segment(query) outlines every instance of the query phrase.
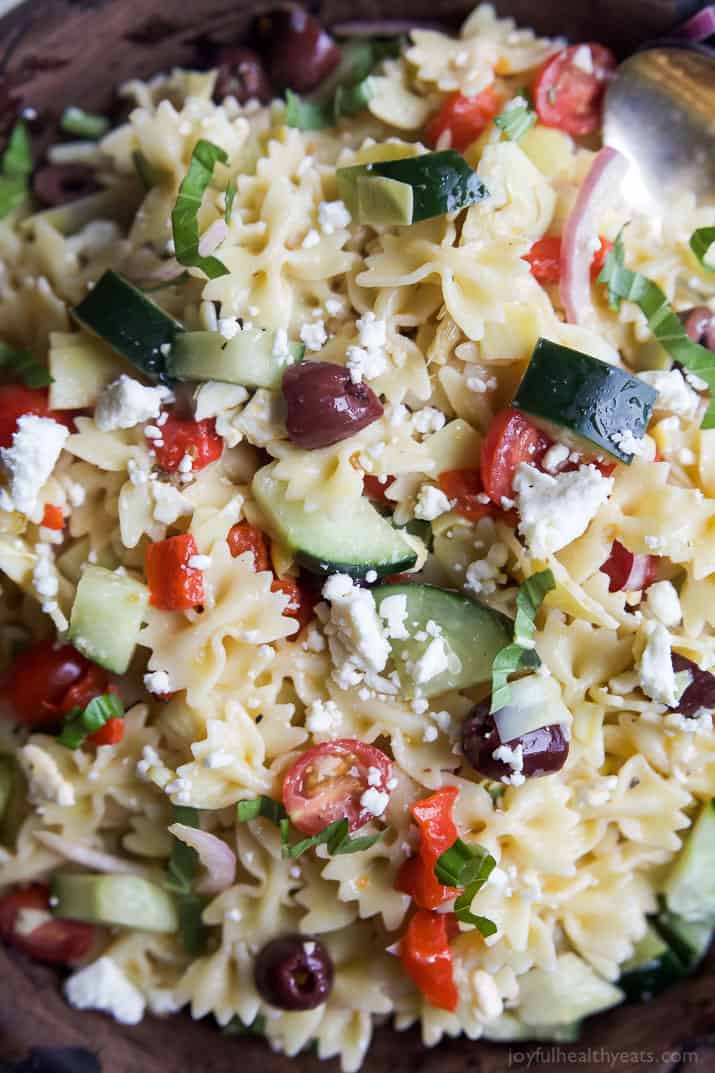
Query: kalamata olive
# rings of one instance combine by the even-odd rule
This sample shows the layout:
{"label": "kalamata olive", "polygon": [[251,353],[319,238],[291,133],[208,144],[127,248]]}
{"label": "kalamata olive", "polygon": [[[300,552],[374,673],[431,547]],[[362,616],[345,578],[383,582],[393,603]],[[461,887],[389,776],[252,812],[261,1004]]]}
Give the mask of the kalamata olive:
{"label": "kalamata olive", "polygon": [[316,1008],[326,1001],[332,989],[334,976],[334,966],[329,953],[320,941],[299,935],[287,935],[271,941],[258,953],[254,967],[254,981],[259,994],[272,1006],[289,1011],[302,1011]]}
{"label": "kalamata olive", "polygon": [[715,711],[715,675],[700,668],[696,663],[677,653],[672,653],[672,665],[675,672],[688,671],[691,676],[691,681],[682,694],[677,705],[673,706],[673,710],[687,717],[695,717],[701,708],[707,711]]}
{"label": "kalamata olive", "polygon": [[280,89],[289,88],[299,93],[305,93],[315,88],[333,71],[341,57],[340,48],[324,30],[318,20],[299,7],[279,10],[260,18],[258,22],[258,31],[265,43],[269,76],[272,83]]}
{"label": "kalamata olive", "polygon": [[282,386],[286,404],[286,425],[289,437],[299,446],[309,450],[329,446],[351,436],[382,416],[383,407],[372,389],[364,382],[354,383],[348,370],[338,364],[306,361],[291,365],[284,373]]}
{"label": "kalamata olive", "polygon": [[227,96],[233,96],[241,105],[250,99],[256,99],[264,103],[270,101],[272,93],[270,84],[259,55],[251,49],[239,46],[230,46],[219,49],[215,59],[217,75],[214,91],[215,100],[220,103]]}
{"label": "kalamata olive", "polygon": [[553,773],[561,769],[566,761],[569,750],[569,741],[563,726],[559,724],[551,724],[528,732],[505,742],[500,739],[494,717],[489,710],[491,703],[487,700],[475,706],[467,717],[462,728],[462,751],[474,769],[486,777],[497,780],[514,775],[514,768],[504,760],[496,758],[493,754],[503,745],[513,750],[520,745],[522,749],[522,761],[521,774],[525,777],[536,777]]}
{"label": "kalamata olive", "polygon": [[708,349],[715,351],[715,313],[705,306],[698,306],[681,314],[685,329],[690,339],[703,345]]}
{"label": "kalamata olive", "polygon": [[60,164],[41,167],[35,173],[33,179],[33,190],[38,199],[48,206],[56,206],[73,201],[97,191],[99,187],[93,168],[79,164]]}

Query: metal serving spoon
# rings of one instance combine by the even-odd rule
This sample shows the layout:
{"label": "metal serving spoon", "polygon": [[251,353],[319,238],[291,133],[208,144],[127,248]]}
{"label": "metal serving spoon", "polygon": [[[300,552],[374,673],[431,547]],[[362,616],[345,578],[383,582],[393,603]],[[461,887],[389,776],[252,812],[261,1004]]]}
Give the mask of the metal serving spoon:
{"label": "metal serving spoon", "polygon": [[604,120],[604,142],[625,154],[632,166],[623,190],[627,200],[642,207],[644,199],[663,208],[685,191],[694,191],[700,200],[715,200],[715,52],[706,48],[670,45],[656,46],[637,53],[622,63],[606,94]]}

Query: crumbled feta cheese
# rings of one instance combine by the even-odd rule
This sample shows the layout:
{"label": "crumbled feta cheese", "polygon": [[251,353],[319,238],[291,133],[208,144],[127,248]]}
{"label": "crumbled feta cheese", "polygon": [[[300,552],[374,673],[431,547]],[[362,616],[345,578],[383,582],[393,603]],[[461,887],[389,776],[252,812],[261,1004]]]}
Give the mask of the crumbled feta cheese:
{"label": "crumbled feta cheese", "polygon": [[201,571],[207,570],[211,567],[212,561],[210,556],[202,554],[197,554],[189,557],[187,564],[189,568]]}
{"label": "crumbled feta cheese", "polygon": [[149,745],[145,745],[142,750],[142,758],[137,762],[136,769],[137,777],[142,781],[148,781],[149,771],[153,768],[164,768],[161,758],[155,748]]}
{"label": "crumbled feta cheese", "polygon": [[275,331],[272,349],[272,356],[277,359],[287,360],[291,358],[288,335],[286,328],[279,328]]}
{"label": "crumbled feta cheese", "polygon": [[156,446],[163,446],[163,434],[161,428],[156,425],[150,425],[145,426],[144,432],[145,436],[148,440],[153,441]]}
{"label": "crumbled feta cheese", "polygon": [[337,316],[342,313],[344,306],[342,299],[332,296],[325,300],[325,310],[329,316]]}
{"label": "crumbled feta cheese", "polygon": [[371,786],[361,795],[360,802],[361,807],[376,817],[382,816],[389,801],[389,793]]}
{"label": "crumbled feta cheese", "polygon": [[33,804],[51,802],[63,807],[69,807],[75,805],[75,792],[71,782],[64,778],[57,762],[51,754],[34,744],[28,744],[19,750],[18,757],[20,765],[28,780],[29,797]]}
{"label": "crumbled feta cheese", "polygon": [[465,366],[465,381],[467,389],[477,394],[484,394],[497,388],[497,381],[495,377],[485,377],[481,374],[481,370],[475,373],[470,373]]}
{"label": "crumbled feta cheese", "polygon": [[667,733],[673,733],[680,732],[689,734],[708,733],[712,731],[713,727],[713,721],[712,714],[701,710],[701,713],[695,717],[687,717],[677,713],[670,713],[665,715],[663,721]]}
{"label": "crumbled feta cheese", "polygon": [[324,651],[326,647],[326,643],[324,638],[321,633],[315,625],[311,624],[308,628],[304,645],[305,649],[311,652],[318,653]]}
{"label": "crumbled feta cheese", "polygon": [[434,637],[420,657],[409,668],[415,682],[419,685],[426,683],[445,671],[449,669],[449,654],[444,637]]}
{"label": "crumbled feta cheese", "polygon": [[386,372],[388,365],[385,351],[387,340],[387,322],[383,319],[378,319],[372,311],[366,311],[356,323],[358,331],[359,345],[348,346],[346,366],[350,372],[352,381],[358,384],[363,378],[369,380],[374,379]]}
{"label": "crumbled feta cheese", "polygon": [[665,540],[657,535],[646,535],[644,539],[646,545],[650,551],[657,552],[664,550],[665,546]]}
{"label": "crumbled feta cheese", "polygon": [[69,478],[65,478],[63,483],[70,505],[75,508],[82,506],[86,500],[86,490],[81,484]]}
{"label": "crumbled feta cheese", "polygon": [[699,403],[698,395],[688,385],[681,372],[676,369],[669,371],[649,371],[639,374],[639,378],[655,389],[657,393],[655,410],[672,414],[690,420],[694,415]]}
{"label": "crumbled feta cheese", "polygon": [[682,611],[678,594],[673,584],[667,580],[652,583],[648,589],[646,602],[648,610],[667,627],[675,626],[681,621]]}
{"label": "crumbled feta cheese", "polygon": [[306,709],[306,729],[313,734],[333,735],[337,731],[342,721],[342,713],[334,701],[330,700],[323,701],[319,699],[310,703]]}
{"label": "crumbled feta cheese", "polygon": [[543,468],[552,473],[558,470],[561,465],[569,459],[569,449],[566,445],[559,443],[554,443],[546,452],[543,458]]}
{"label": "crumbled feta cheese", "polygon": [[233,315],[228,317],[223,317],[218,319],[218,330],[220,335],[227,340],[231,340],[240,332],[241,328],[237,318]]}
{"label": "crumbled feta cheese", "polygon": [[366,673],[383,671],[390,653],[390,647],[382,628],[372,593],[355,585],[348,575],[336,574],[328,577],[321,594],[330,602],[329,615],[325,627],[334,668],[334,678],[343,689],[360,682]]}
{"label": "crumbled feta cheese", "polygon": [[182,458],[179,463],[178,472],[183,475],[190,474],[193,469],[194,460],[192,456],[187,453]]}
{"label": "crumbled feta cheese", "polygon": [[438,431],[442,429],[447,421],[444,413],[435,407],[428,406],[416,411],[413,415],[413,425],[416,431],[423,435],[427,435]]}
{"label": "crumbled feta cheese", "polygon": [[13,927],[13,933],[19,936],[25,936],[30,934],[43,925],[51,922],[55,919],[52,914],[44,910],[29,908],[21,908],[17,914]]}
{"label": "crumbled feta cheese", "polygon": [[156,481],[151,484],[155,504],[153,514],[154,520],[162,524],[171,525],[181,516],[192,512],[193,507],[190,501],[179,491],[170,484]]}
{"label": "crumbled feta cheese", "polygon": [[226,912],[225,916],[228,921],[235,923],[237,923],[241,921],[243,917],[241,910],[237,908],[232,908]]}
{"label": "crumbled feta cheese", "polygon": [[333,234],[336,230],[340,230],[349,227],[351,220],[351,215],[342,199],[331,202],[320,202],[318,212],[319,225],[324,234],[328,235]]}
{"label": "crumbled feta cheese", "polygon": [[37,506],[40,492],[52,473],[69,434],[66,427],[51,419],[26,413],[18,419],[11,446],[0,449],[0,469],[8,481],[7,492],[16,511],[30,516]]}
{"label": "crumbled feta cheese", "polygon": [[323,320],[317,320],[312,323],[304,323],[301,328],[300,333],[300,338],[308,350],[315,352],[319,351],[323,346],[327,340],[327,333],[326,333]]}
{"label": "crumbled feta cheese", "polygon": [[594,70],[592,53],[591,48],[588,44],[582,44],[576,48],[571,58],[571,63],[587,74],[593,74]]}
{"label": "crumbled feta cheese", "polygon": [[638,457],[645,457],[648,453],[648,446],[644,438],[637,438],[629,428],[622,432],[618,431],[611,434],[610,439],[622,452]]}
{"label": "crumbled feta cheese", "polygon": [[371,569],[366,572],[365,576],[365,580],[367,584],[372,584],[377,581],[378,577],[377,570]]}
{"label": "crumbled feta cheese", "polygon": [[465,575],[465,587],[478,594],[489,595],[495,592],[498,585],[506,582],[507,576],[500,568],[501,564],[493,561],[488,554],[486,558],[475,560],[468,565]]}
{"label": "crumbled feta cheese", "polygon": [[429,723],[425,728],[423,732],[422,739],[423,742],[428,744],[437,740],[439,733],[437,727]]}
{"label": "crumbled feta cheese", "polygon": [[423,484],[420,489],[415,503],[414,514],[417,519],[431,521],[451,510],[452,503],[442,490],[433,485]]}
{"label": "crumbled feta cheese", "polygon": [[103,956],[72,975],[64,983],[64,993],[70,1005],[79,1009],[96,1009],[109,1014],[120,1024],[135,1025],[142,1020],[145,1010],[145,1001],[142,994],[113,960],[107,956]]}
{"label": "crumbled feta cheese", "polygon": [[429,702],[424,698],[418,697],[412,700],[411,705],[412,711],[416,714],[423,714],[429,709]]}
{"label": "crumbled feta cheese", "polygon": [[156,695],[165,695],[172,692],[169,675],[167,671],[163,670],[155,670],[144,675],[143,680],[144,685],[147,691]]}
{"label": "crumbled feta cheese", "polygon": [[147,483],[150,477],[150,469],[135,459],[130,458],[127,463],[127,470],[129,479],[132,484],[136,486],[141,486]]}
{"label": "crumbled feta cheese", "polygon": [[407,616],[407,596],[403,593],[386,597],[380,602],[379,613],[386,625],[386,637],[393,639],[406,639],[410,636],[406,626]]}
{"label": "crumbled feta cheese", "polygon": [[101,431],[132,428],[141,423],[159,416],[162,405],[170,393],[163,387],[147,387],[126,374],[122,374],[119,378],[108,385],[102,392],[97,401],[94,417],[95,423]]}
{"label": "crumbled feta cheese", "polygon": [[511,775],[502,776],[500,781],[516,786],[523,784],[525,777],[523,774],[523,748],[521,744],[514,747],[504,744],[495,749],[492,754],[493,758],[504,763],[511,768]]}
{"label": "crumbled feta cheese", "polygon": [[59,589],[59,581],[55,567],[51,548],[45,544],[38,544],[35,549],[36,559],[32,577],[34,590],[43,601],[56,597]]}
{"label": "crumbled feta cheese", "polygon": [[380,769],[375,767],[369,767],[367,773],[367,778],[368,786],[376,787],[378,788],[382,785],[383,779],[383,775]]}
{"label": "crumbled feta cheese", "polygon": [[602,504],[606,502],[613,488],[613,478],[604,476],[594,465],[581,465],[578,470],[551,475],[541,472],[527,463],[520,463],[514,484],[520,515],[519,530],[526,540],[532,554],[539,558],[544,558],[569,544],[584,532]]}
{"label": "crumbled feta cheese", "polygon": [[644,693],[653,700],[671,707],[677,703],[678,691],[671,656],[671,639],[667,629],[662,623],[651,620],[644,624],[647,640],[638,665],[640,685]]}
{"label": "crumbled feta cheese", "polygon": [[320,235],[316,229],[310,229],[306,234],[301,244],[303,248],[308,249],[313,248],[319,244],[321,240]]}

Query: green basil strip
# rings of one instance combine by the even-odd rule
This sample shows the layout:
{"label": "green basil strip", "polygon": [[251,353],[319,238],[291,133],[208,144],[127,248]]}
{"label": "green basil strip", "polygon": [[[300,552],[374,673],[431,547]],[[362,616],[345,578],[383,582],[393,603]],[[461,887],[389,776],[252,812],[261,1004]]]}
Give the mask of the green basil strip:
{"label": "green basil strip", "polygon": [[511,690],[508,682],[510,675],[521,669],[537,668],[540,664],[540,659],[534,648],[535,618],[546,594],[556,586],[552,572],[547,569],[531,576],[521,585],[516,599],[517,612],[514,624],[514,641],[500,650],[492,664],[492,691],[490,712],[494,712],[508,704],[511,697]]}
{"label": "green basil strip", "polygon": [[715,227],[702,227],[693,232],[689,244],[691,249],[703,267],[707,270],[711,272],[715,271],[715,250],[710,256],[709,260],[706,260],[706,256],[715,243]]}
{"label": "green basil strip", "polygon": [[246,822],[261,816],[271,821],[277,826],[288,817],[282,804],[265,795],[261,795],[257,798],[239,801],[237,805],[237,818],[239,822]]}
{"label": "green basil strip", "polygon": [[329,104],[305,100],[291,90],[287,90],[285,96],[285,114],[284,119],[287,126],[303,130],[318,130],[327,128],[333,125],[333,117],[332,102]]}
{"label": "green basil strip", "polygon": [[225,190],[225,221],[227,225],[230,225],[234,201],[237,191],[236,185],[232,179],[230,179]]}
{"label": "green basil strip", "polygon": [[641,309],[655,338],[674,360],[705,381],[711,389],[711,398],[701,425],[705,429],[715,427],[715,354],[689,338],[679,318],[670,305],[660,287],[648,278],[625,267],[623,237],[621,232],[608,255],[597,281],[607,285],[609,305],[612,309],[619,310],[622,299],[632,301]]}
{"label": "green basil strip", "polygon": [[87,737],[87,733],[81,721],[81,709],[73,709],[69,714],[67,721],[63,727],[57,738],[58,743],[70,749],[75,749],[81,746]]}
{"label": "green basil strip", "polygon": [[[193,884],[199,869],[199,855],[195,849],[177,838],[173,838],[171,855],[168,864],[168,877],[164,886],[175,895],[183,948],[191,956],[199,956],[205,948],[207,933],[201,919],[207,900],[193,892]],[[174,810],[174,822],[200,829],[200,812],[192,807],[175,805]]]}
{"label": "green basil strip", "polygon": [[264,1016],[259,1014],[250,1024],[246,1024],[238,1017],[234,1017],[222,1030],[223,1034],[229,1036],[256,1035],[263,1035],[265,1032],[266,1021]]}
{"label": "green basil strip", "polygon": [[78,107],[70,106],[64,109],[60,122],[60,127],[64,132],[93,140],[99,139],[110,129],[110,122],[107,117],[86,112]]}
{"label": "green basil strip", "polygon": [[474,925],[485,938],[496,933],[498,929],[495,923],[486,917],[471,913],[471,903],[479,887],[465,889],[455,900],[454,909],[456,919],[460,922]]}
{"label": "green basil strip", "polygon": [[222,148],[204,139],[200,139],[194,148],[188,172],[181,183],[176,203],[172,212],[172,226],[176,258],[182,265],[201,268],[210,279],[229,274],[226,266],[215,256],[202,256],[199,251],[200,238],[198,216],[203,196],[213,177],[214,170],[217,163],[228,164],[228,156]]}
{"label": "green basil strip", "polygon": [[268,819],[279,827],[282,845],[282,856],[287,859],[296,859],[310,849],[325,843],[331,856],[349,854],[367,849],[384,837],[387,828],[374,835],[349,838],[349,824],[346,818],[335,821],[316,834],[302,839],[292,845],[290,841],[294,829],[283,805],[266,796],[262,795],[254,799],[246,800],[237,803],[237,817],[239,822],[245,822],[261,816]]}
{"label": "green basil strip", "polygon": [[369,102],[376,92],[374,82],[369,76],[352,86],[338,86],[336,90],[333,105],[333,115],[335,124],[343,118],[356,116],[366,109]]}
{"label": "green basil strip", "polygon": [[65,717],[65,723],[57,739],[59,744],[71,749],[75,749],[82,745],[89,735],[101,729],[110,718],[121,718],[124,714],[124,710],[121,700],[114,694],[103,694],[92,699],[84,710],[78,707],[72,709]]}
{"label": "green basil strip", "polygon": [[31,144],[27,129],[23,122],[18,122],[12,130],[5,150],[0,159],[0,218],[4,218],[21,205],[28,195],[28,181],[33,166]]}
{"label": "green basil strip", "polygon": [[193,893],[176,893],[176,903],[183,948],[188,955],[194,957],[199,956],[205,951],[207,938],[207,930],[202,921],[202,914],[206,906],[208,899]]}
{"label": "green basil strip", "polygon": [[526,103],[513,103],[504,109],[494,120],[496,126],[505,134],[508,139],[517,142],[536,122],[536,112]]}
{"label": "green basil strip", "polygon": [[46,387],[52,383],[52,379],[46,367],[39,362],[32,354],[27,351],[17,349],[6,343],[0,341],[0,368],[6,368],[17,374],[26,386],[32,388]]}
{"label": "green basil strip", "polygon": [[486,882],[496,863],[492,855],[481,845],[466,843],[458,837],[451,847],[440,855],[434,867],[435,875],[440,882],[447,886],[474,889],[474,893]]}

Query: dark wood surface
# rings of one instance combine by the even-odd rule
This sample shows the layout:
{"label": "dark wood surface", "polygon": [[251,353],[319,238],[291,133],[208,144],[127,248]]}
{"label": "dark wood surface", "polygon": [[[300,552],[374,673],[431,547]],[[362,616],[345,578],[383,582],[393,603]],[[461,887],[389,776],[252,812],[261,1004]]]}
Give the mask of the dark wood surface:
{"label": "dark wood surface", "polygon": [[[240,37],[253,13],[273,5],[227,0],[31,0],[0,21],[0,42],[7,57],[4,69],[26,105],[34,105],[56,120],[66,103],[104,110],[111,104],[115,84],[129,77],[146,77],[172,65],[195,63],[207,40],[226,43]],[[421,1046],[417,1031],[399,1034],[380,1028],[364,1067],[366,1073],[498,1073],[527,1069],[545,1073],[576,1069],[588,1073],[624,1073],[642,1069],[652,1073],[715,1073],[715,960],[713,956],[697,976],[659,999],[640,1006],[619,1008],[588,1023],[579,1044],[506,1047],[464,1040],[449,1041],[430,1051]],[[166,1021],[148,1019],[135,1029],[122,1028],[106,1017],[69,1010],[59,992],[57,974],[0,949],[0,1072],[25,1059],[32,1047],[85,1047],[98,1055],[103,1073],[235,1073],[236,1067],[251,1073],[333,1073],[338,1063],[321,1063],[311,1054],[292,1060],[272,1054],[260,1040],[223,1038],[210,1021],[194,1023],[185,1014]],[[661,0],[500,0],[496,7],[547,33],[602,41],[622,52],[667,29],[699,4]],[[326,24],[346,18],[378,16],[458,19],[470,8],[469,3],[447,0],[437,7],[429,0],[384,4],[376,0],[326,0],[317,8]]]}

